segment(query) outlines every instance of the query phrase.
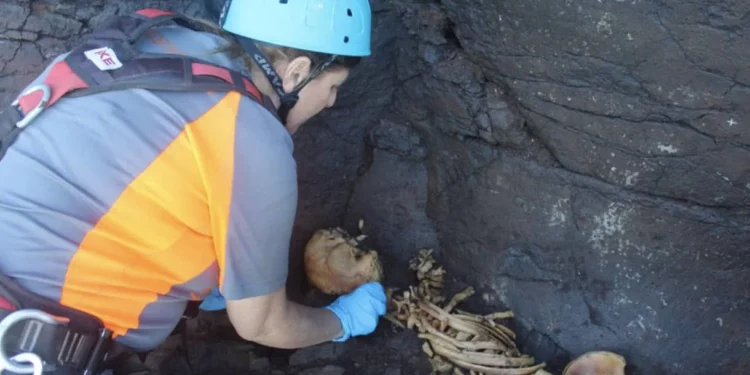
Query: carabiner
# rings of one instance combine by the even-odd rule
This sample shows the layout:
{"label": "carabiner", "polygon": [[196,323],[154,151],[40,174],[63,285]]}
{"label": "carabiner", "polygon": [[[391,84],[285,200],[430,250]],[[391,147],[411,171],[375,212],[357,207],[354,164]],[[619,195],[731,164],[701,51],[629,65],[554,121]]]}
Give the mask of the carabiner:
{"label": "carabiner", "polygon": [[21,128],[25,127],[39,115],[49,102],[51,98],[51,88],[45,84],[39,84],[29,88],[20,95],[19,98],[12,102],[12,106],[18,107],[20,98],[30,94],[36,91],[42,91],[42,97],[36,106],[25,115],[24,118],[16,123],[16,127]]}
{"label": "carabiner", "polygon": [[[0,374],[3,369],[20,374],[30,374],[37,375],[42,373],[43,365],[41,358],[37,355],[32,353],[22,353],[12,358],[8,358],[3,341],[6,333],[13,325],[26,320],[38,320],[44,323],[51,324],[60,324],[60,322],[52,316],[39,310],[29,309],[24,309],[13,312],[0,321]],[[20,365],[14,361],[29,362],[32,365]]]}
{"label": "carabiner", "polygon": [[[33,353],[21,353],[11,358],[12,361],[19,362],[24,362],[31,363],[32,367],[32,372],[29,374],[36,375],[43,375],[44,365],[42,359],[37,355]],[[0,374],[7,369],[0,366]]]}

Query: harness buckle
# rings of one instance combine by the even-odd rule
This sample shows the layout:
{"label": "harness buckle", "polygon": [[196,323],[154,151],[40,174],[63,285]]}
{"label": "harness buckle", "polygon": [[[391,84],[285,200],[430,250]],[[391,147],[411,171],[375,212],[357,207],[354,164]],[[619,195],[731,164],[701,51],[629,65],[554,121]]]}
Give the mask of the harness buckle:
{"label": "harness buckle", "polygon": [[45,84],[39,84],[29,88],[21,94],[19,98],[12,102],[11,106],[18,108],[20,99],[28,95],[37,91],[42,91],[42,97],[39,101],[21,120],[16,123],[16,127],[23,129],[40,114],[49,102],[51,98],[51,88]]}
{"label": "harness buckle", "polygon": [[[42,374],[43,368],[43,361],[37,354],[31,353],[21,353],[11,358],[8,357],[3,340],[9,329],[16,324],[28,320],[34,320],[49,324],[60,324],[60,321],[48,314],[39,310],[29,309],[24,309],[13,312],[0,321],[0,371],[5,370],[21,374],[29,374],[38,375]],[[29,365],[22,365],[17,362],[23,362],[32,363]]]}
{"label": "harness buckle", "polygon": [[[26,372],[35,375],[43,375],[44,365],[42,359],[37,355],[33,353],[21,353],[11,358],[12,361],[19,362],[25,362],[30,363],[32,367],[31,372]],[[11,370],[0,365],[0,373],[6,370]]]}

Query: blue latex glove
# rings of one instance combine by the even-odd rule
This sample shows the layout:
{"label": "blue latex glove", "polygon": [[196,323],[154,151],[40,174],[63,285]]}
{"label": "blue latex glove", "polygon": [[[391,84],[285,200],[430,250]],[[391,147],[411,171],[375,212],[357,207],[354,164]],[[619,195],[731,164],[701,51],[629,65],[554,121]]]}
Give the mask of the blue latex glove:
{"label": "blue latex glove", "polygon": [[201,310],[212,311],[217,311],[226,309],[226,301],[219,291],[219,287],[215,287],[217,288],[212,289],[211,293],[207,296],[203,300],[199,307]]}
{"label": "blue latex glove", "polygon": [[373,332],[377,327],[380,316],[386,315],[386,295],[383,287],[380,283],[372,282],[362,285],[349,294],[340,297],[330,305],[325,308],[333,312],[340,319],[343,329],[344,335],[332,341],[339,342],[343,342],[354,336],[367,335]]}

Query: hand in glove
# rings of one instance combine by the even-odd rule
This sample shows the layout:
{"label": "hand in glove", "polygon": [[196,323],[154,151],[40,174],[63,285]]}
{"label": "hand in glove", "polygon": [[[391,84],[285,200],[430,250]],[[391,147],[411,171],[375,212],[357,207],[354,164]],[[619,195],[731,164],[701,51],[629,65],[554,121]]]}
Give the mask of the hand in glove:
{"label": "hand in glove", "polygon": [[212,289],[211,293],[207,296],[203,300],[199,307],[201,310],[210,311],[217,311],[226,309],[226,301],[219,291],[218,287]]}
{"label": "hand in glove", "polygon": [[343,342],[354,336],[368,335],[376,329],[380,317],[386,314],[386,296],[382,284],[375,282],[370,282],[360,286],[352,292],[340,297],[326,308],[334,313],[339,319],[343,328],[344,335],[332,341],[339,342]]}

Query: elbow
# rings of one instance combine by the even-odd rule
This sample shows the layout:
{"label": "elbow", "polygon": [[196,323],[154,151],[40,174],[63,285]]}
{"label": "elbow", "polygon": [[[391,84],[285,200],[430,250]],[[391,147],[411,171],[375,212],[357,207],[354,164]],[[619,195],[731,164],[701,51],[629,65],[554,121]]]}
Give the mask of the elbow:
{"label": "elbow", "polygon": [[228,304],[227,312],[231,323],[237,335],[244,340],[263,344],[272,333],[269,329],[272,325],[272,318],[256,311],[246,311],[243,309],[238,309]]}
{"label": "elbow", "polygon": [[281,339],[283,335],[283,325],[278,316],[268,316],[264,317],[250,314],[239,314],[237,319],[232,319],[230,314],[230,319],[235,330],[238,336],[244,340],[270,347],[285,349],[293,349],[284,347],[284,340]]}
{"label": "elbow", "polygon": [[268,295],[227,302],[227,311],[230,321],[238,335],[244,340],[272,347],[283,348],[285,325],[290,319],[285,293],[283,289],[278,292]]}
{"label": "elbow", "polygon": [[264,329],[260,328],[240,326],[235,325],[234,328],[239,337],[246,341],[253,342],[266,345],[262,342],[266,340],[263,338],[267,335]]}
{"label": "elbow", "polygon": [[245,315],[245,318],[240,322],[231,321],[237,334],[244,340],[267,346],[275,346],[272,339],[277,335],[275,332],[273,319],[270,316],[264,319],[261,317],[257,317],[253,318],[252,315]]}
{"label": "elbow", "polygon": [[270,330],[242,330],[244,331],[237,330],[238,334],[243,340],[265,346],[280,349],[297,349],[297,347],[293,345],[289,345],[286,340],[281,340],[279,335],[274,333],[272,329]]}

